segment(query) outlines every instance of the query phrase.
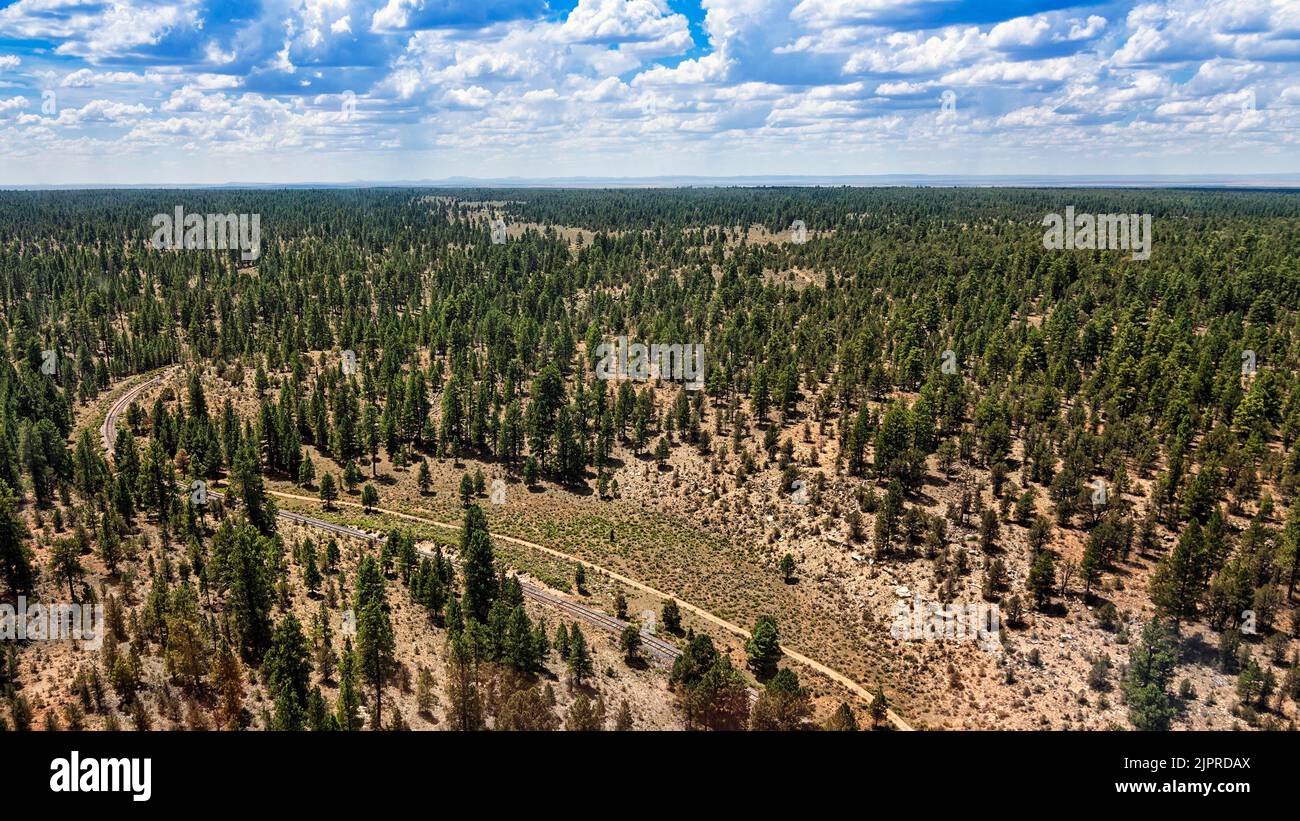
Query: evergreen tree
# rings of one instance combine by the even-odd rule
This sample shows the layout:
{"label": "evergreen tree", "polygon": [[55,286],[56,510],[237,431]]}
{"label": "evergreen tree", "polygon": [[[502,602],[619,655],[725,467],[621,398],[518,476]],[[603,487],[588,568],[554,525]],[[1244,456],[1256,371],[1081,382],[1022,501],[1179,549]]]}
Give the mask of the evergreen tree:
{"label": "evergreen tree", "polygon": [[847,702],[842,702],[837,709],[828,719],[824,727],[825,730],[832,731],[856,731],[859,729],[856,718],[851,708]]}
{"label": "evergreen tree", "polygon": [[1174,633],[1153,619],[1144,626],[1141,639],[1131,646],[1129,662],[1123,684],[1125,701],[1128,706],[1130,723],[1138,730],[1167,730],[1176,714],[1173,699],[1167,688],[1174,674],[1178,652]]}
{"label": "evergreen tree", "polygon": [[307,703],[309,678],[312,668],[306,640],[296,617],[291,613],[284,617],[276,627],[270,648],[266,654],[264,666],[268,682],[268,689],[274,701],[274,717],[272,728],[278,730],[303,730],[307,716]]}
{"label": "evergreen tree", "polygon": [[1174,549],[1157,567],[1150,580],[1150,593],[1153,604],[1162,615],[1173,620],[1176,627],[1183,619],[1194,618],[1205,581],[1207,564],[1203,536],[1200,526],[1194,519],[1180,537]]}
{"label": "evergreen tree", "polygon": [[765,678],[775,672],[777,662],[782,654],[779,644],[779,637],[775,618],[769,615],[763,615],[757,619],[750,638],[745,647],[749,665],[761,678]]}
{"label": "evergreen tree", "polygon": [[395,639],[389,616],[382,575],[373,556],[364,556],[358,568],[353,608],[356,616],[357,632],[356,657],[361,674],[374,689],[374,709],[372,717],[372,729],[381,728],[382,698],[383,685],[394,661]]}
{"label": "evergreen tree", "polygon": [[333,475],[326,472],[320,480],[319,495],[327,511],[332,509],[332,504],[337,498],[337,491],[335,481]]}
{"label": "evergreen tree", "polygon": [[336,703],[336,720],[341,730],[352,731],[360,730],[363,724],[359,714],[360,701],[356,691],[356,674],[357,662],[351,639],[345,637],[344,650],[340,657],[339,678],[339,691]]}
{"label": "evergreen tree", "polygon": [[252,437],[245,439],[237,455],[231,477],[231,486],[248,520],[264,534],[272,534],[275,530],[276,507],[265,491],[261,474],[261,465]]}
{"label": "evergreen tree", "polygon": [[363,488],[361,495],[361,503],[365,512],[369,512],[379,505],[379,495],[377,490],[372,483],[366,483]]}
{"label": "evergreen tree", "polygon": [[492,544],[481,509],[475,504],[468,508],[462,525],[461,550],[462,575],[464,580],[464,605],[466,616],[472,618],[481,623],[486,623],[492,603],[497,593],[498,583]]}
{"label": "evergreen tree", "polygon": [[576,623],[574,623],[569,634],[567,661],[568,671],[573,681],[580,684],[587,678],[594,674],[594,666],[587,646],[585,637]]}
{"label": "evergreen tree", "polygon": [[1032,563],[1027,581],[1028,592],[1033,596],[1035,607],[1040,610],[1046,607],[1056,586],[1055,555],[1049,551],[1043,550],[1037,553]]}
{"label": "evergreen tree", "polygon": [[225,590],[242,654],[247,661],[259,661],[271,642],[272,573],[268,562],[274,548],[270,540],[260,535],[252,525],[245,523],[237,524],[228,517],[213,537],[213,560],[221,585]]}

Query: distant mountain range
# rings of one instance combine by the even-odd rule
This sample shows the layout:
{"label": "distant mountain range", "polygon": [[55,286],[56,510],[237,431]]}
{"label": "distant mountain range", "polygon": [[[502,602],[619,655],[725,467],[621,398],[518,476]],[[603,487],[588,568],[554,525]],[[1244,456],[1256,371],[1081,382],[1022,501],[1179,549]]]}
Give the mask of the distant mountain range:
{"label": "distant mountain range", "polygon": [[1293,174],[1130,175],[942,175],[908,174],[826,176],[810,175],[767,175],[720,177],[705,176],[493,178],[452,177],[436,180],[422,180],[285,183],[233,182],[218,184],[162,184],[116,185],[89,184],[0,186],[9,190],[229,188],[270,188],[287,189],[395,187],[464,188],[630,188],[836,186],[961,187],[1039,187],[1210,188],[1283,189],[1300,188],[1300,173]]}

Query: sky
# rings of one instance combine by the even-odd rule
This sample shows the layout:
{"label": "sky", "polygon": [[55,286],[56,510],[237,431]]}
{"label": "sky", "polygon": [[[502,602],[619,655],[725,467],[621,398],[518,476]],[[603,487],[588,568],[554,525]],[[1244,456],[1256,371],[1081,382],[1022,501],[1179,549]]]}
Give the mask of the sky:
{"label": "sky", "polygon": [[1292,174],[1300,172],[1300,0],[1166,0],[1100,3],[917,0],[6,0],[0,0],[0,185],[356,182],[491,178],[925,174],[958,175],[1053,174]]}

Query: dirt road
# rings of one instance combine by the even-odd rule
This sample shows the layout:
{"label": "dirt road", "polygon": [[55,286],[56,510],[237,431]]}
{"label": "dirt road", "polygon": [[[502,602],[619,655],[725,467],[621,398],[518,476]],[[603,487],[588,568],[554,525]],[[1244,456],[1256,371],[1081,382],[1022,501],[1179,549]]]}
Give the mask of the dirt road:
{"label": "dirt road", "polygon": [[[534,542],[493,532],[492,539],[517,545],[583,566],[645,593],[664,599],[675,599],[681,608],[714,625],[744,639],[750,638],[748,631],[699,607],[597,564]],[[602,612],[565,598],[530,582],[523,585],[526,596],[558,608],[595,626],[619,633],[629,624]],[[866,688],[843,674],[782,644],[781,651],[790,659],[825,676],[849,690],[870,704],[874,697]],[[113,403],[100,430],[105,448],[110,454],[116,437],[116,419],[134,398],[165,375],[161,374],[126,392]],[[369,533],[289,511],[280,511],[279,515],[287,520],[337,533],[373,540],[383,538]],[[643,646],[656,660],[670,662],[681,653],[674,645],[643,633]],[[375,513],[455,531],[461,530],[458,525],[398,511],[375,507],[371,509]],[[272,496],[315,504],[320,501],[313,497],[268,490]],[[912,730],[911,726],[893,710],[887,710],[887,718],[897,730]],[[333,504],[365,510],[362,504],[341,500]]]}

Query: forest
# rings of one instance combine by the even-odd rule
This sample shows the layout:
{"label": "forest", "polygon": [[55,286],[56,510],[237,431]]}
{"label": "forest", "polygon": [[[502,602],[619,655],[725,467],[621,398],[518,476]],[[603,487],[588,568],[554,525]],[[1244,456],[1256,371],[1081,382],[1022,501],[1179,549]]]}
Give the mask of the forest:
{"label": "forest", "polygon": [[[93,652],[5,640],[0,647],[0,721],[8,728],[530,729],[968,727],[1294,728],[1300,696],[1300,378],[1300,193],[1266,191],[1106,189],[746,188],[577,190],[384,188],[320,190],[133,190],[0,192],[0,598],[103,604],[106,642]],[[903,581],[943,602],[996,602],[1005,626],[994,674],[975,650],[887,643],[886,601]],[[1042,218],[1071,206],[1080,212],[1152,215],[1150,259],[1119,251],[1045,249]],[[598,348],[618,338],[704,347],[703,386],[598,377]],[[153,215],[185,212],[260,215],[261,252],[152,248]],[[938,690],[1002,692],[981,723],[928,710],[905,670]],[[525,593],[554,590],[628,625],[609,635]],[[1080,681],[1069,711],[1025,683],[1058,665]],[[667,593],[649,607],[673,661],[659,666],[646,646],[645,588]],[[370,540],[321,532],[276,515],[287,510],[383,535]],[[158,376],[117,421],[109,450],[98,434],[114,399]],[[1087,633],[1087,652],[1044,659],[1034,639]],[[627,555],[623,523],[673,553]],[[494,504],[490,478],[529,505]],[[592,524],[563,542],[553,518]],[[506,242],[493,241],[494,219],[509,226]],[[790,241],[794,221],[807,225],[807,241]]]}

